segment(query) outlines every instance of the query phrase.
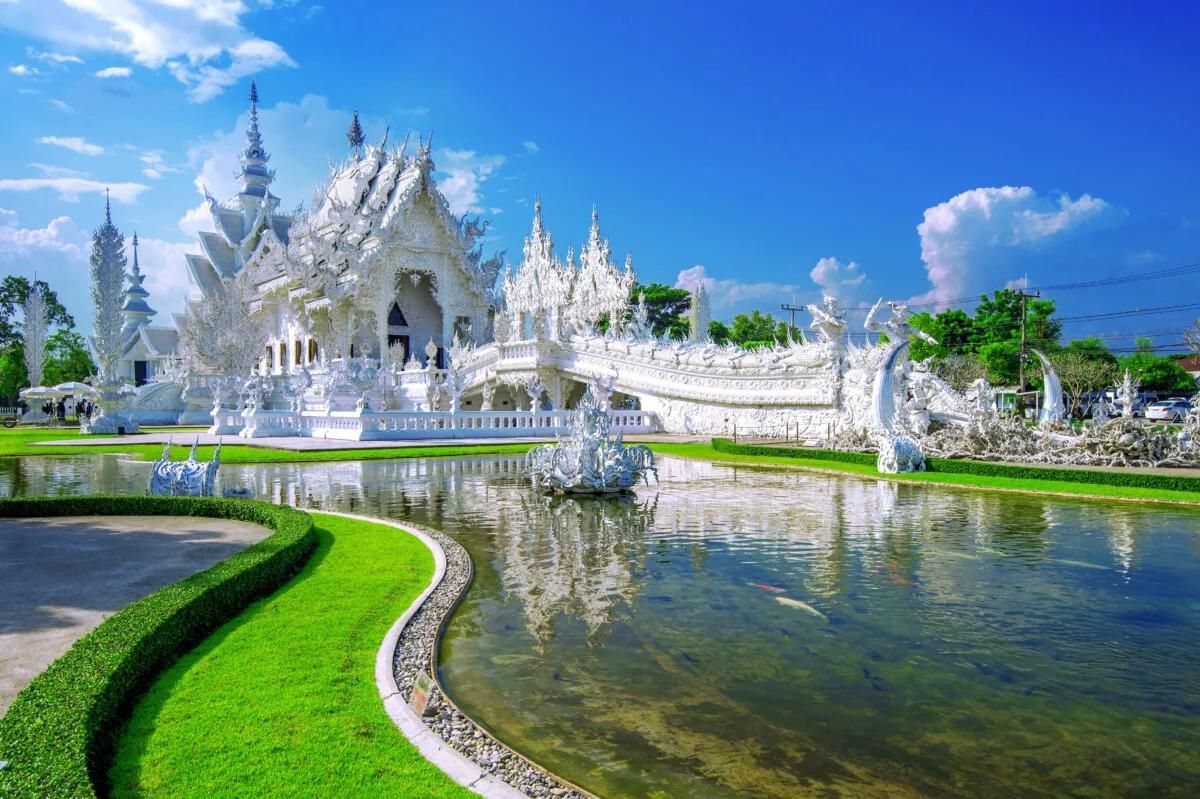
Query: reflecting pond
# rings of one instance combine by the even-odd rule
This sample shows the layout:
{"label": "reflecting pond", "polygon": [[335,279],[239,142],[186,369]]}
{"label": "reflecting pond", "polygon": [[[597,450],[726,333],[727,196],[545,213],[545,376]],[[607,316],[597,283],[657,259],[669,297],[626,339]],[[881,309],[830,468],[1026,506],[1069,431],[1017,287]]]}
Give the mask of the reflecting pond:
{"label": "reflecting pond", "polygon": [[[660,483],[623,500],[550,499],[529,493],[517,457],[223,466],[225,484],[248,484],[264,499],[417,521],[444,530],[470,550],[478,573],[443,645],[443,677],[455,701],[504,740],[549,768],[605,797],[666,797],[1198,795],[1200,782],[1200,514],[1190,509],[974,492],[662,458]],[[149,464],[88,457],[0,459],[0,495],[144,490]]]}

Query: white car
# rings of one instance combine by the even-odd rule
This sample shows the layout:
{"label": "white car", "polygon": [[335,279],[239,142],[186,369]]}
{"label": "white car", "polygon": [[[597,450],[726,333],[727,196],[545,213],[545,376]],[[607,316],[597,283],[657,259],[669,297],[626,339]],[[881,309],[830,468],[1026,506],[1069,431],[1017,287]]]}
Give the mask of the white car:
{"label": "white car", "polygon": [[1190,411],[1190,405],[1186,400],[1178,399],[1154,402],[1146,408],[1145,417],[1150,420],[1154,420],[1178,422],[1182,421]]}

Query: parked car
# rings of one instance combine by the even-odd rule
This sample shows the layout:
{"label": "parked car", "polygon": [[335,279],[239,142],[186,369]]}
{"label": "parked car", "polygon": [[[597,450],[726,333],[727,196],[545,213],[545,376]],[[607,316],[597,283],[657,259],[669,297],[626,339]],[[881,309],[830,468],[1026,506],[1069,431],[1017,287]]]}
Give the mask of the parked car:
{"label": "parked car", "polygon": [[1173,399],[1153,403],[1147,407],[1145,414],[1147,419],[1152,420],[1179,422],[1184,419],[1191,409],[1190,403],[1182,399]]}

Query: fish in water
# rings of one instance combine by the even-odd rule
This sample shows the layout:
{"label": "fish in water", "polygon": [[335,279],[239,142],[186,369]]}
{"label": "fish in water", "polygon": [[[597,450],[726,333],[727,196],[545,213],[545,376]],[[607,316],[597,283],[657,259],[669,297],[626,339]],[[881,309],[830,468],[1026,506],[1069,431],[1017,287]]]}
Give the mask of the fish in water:
{"label": "fish in water", "polygon": [[1103,565],[1068,559],[1052,559],[1056,562],[1064,565],[1101,570],[1107,570],[1107,567]]}
{"label": "fish in water", "polygon": [[780,604],[802,610],[824,620],[828,620],[825,614],[808,604],[802,601],[783,596],[777,596],[776,599]]}
{"label": "fish in water", "polygon": [[775,592],[783,592],[787,590],[785,588],[771,585],[754,582],[747,582],[749,586],[755,587],[763,590]]}

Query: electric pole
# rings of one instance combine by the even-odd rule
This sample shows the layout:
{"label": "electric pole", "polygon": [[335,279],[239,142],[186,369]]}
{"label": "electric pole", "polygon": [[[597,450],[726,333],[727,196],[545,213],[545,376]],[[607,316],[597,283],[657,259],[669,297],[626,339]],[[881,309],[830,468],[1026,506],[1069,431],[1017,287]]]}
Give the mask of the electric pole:
{"label": "electric pole", "polygon": [[790,313],[790,319],[788,335],[789,340],[794,340],[795,322],[795,315],[797,311],[805,310],[805,306],[787,303],[781,304],[781,310],[786,311]]}
{"label": "electric pole", "polygon": [[1023,288],[1020,290],[1021,304],[1021,330],[1019,362],[1019,386],[1018,390],[1022,393],[1025,389],[1025,379],[1024,368],[1027,351],[1027,300],[1030,298],[1040,298],[1040,290],[1032,293],[1027,293]]}

